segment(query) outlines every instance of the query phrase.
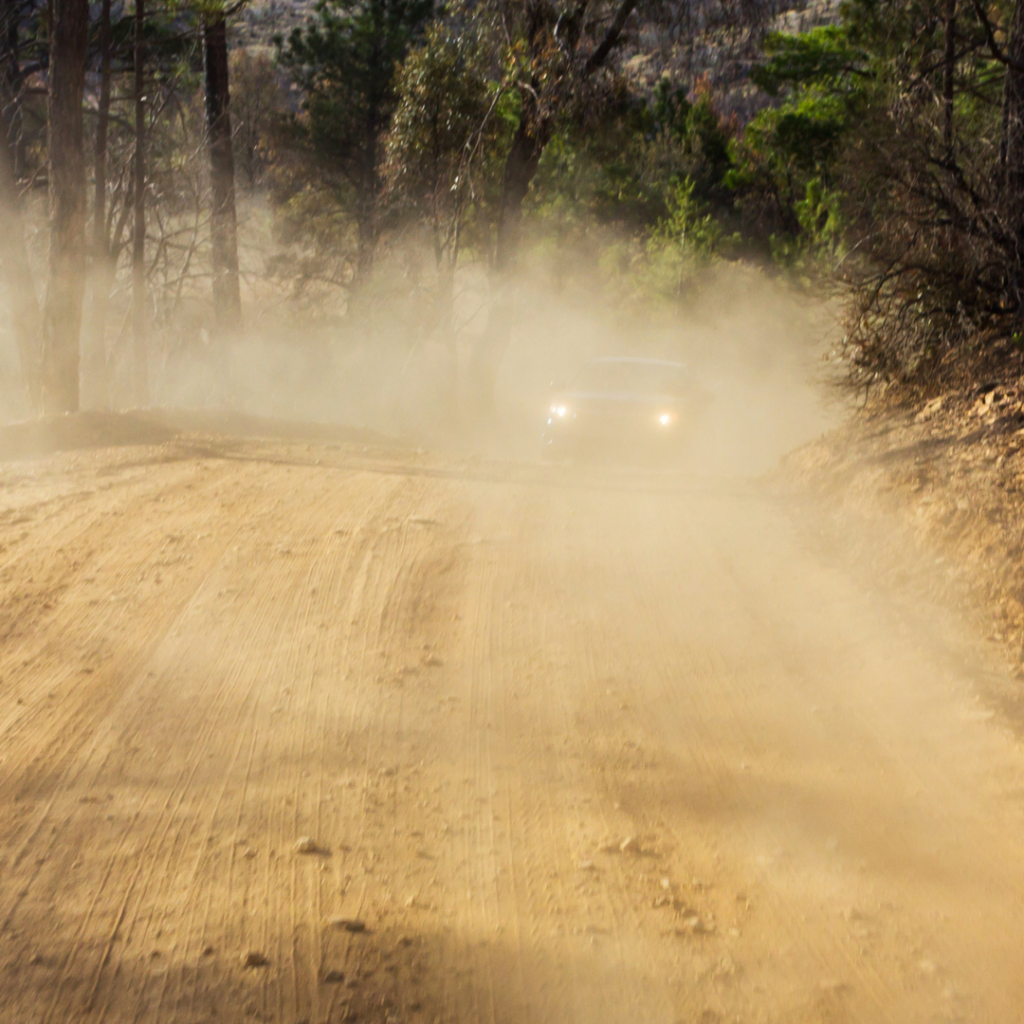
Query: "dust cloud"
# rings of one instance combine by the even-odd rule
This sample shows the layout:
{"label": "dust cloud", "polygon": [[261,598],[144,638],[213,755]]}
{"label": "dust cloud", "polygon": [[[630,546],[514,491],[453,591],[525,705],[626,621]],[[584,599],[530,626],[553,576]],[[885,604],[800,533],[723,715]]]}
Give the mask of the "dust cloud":
{"label": "dust cloud", "polygon": [[[30,471],[5,463],[0,594],[10,624],[0,651],[0,798],[4,936],[0,1020],[75,1019],[87,994],[110,1020],[212,1015],[223,1021],[542,1021],[905,1021],[1017,1019],[1024,995],[1017,954],[1023,943],[1019,750],[977,701],[970,635],[952,616],[878,590],[826,559],[783,506],[754,486],[554,486],[561,466],[537,467],[550,386],[594,356],[641,356],[685,361],[709,398],[682,474],[755,475],[843,414],[824,386],[832,310],[751,269],[725,265],[705,275],[684,304],[624,299],[578,277],[560,286],[524,272],[490,421],[471,416],[468,365],[486,313],[486,278],[471,268],[458,282],[458,345],[446,345],[408,293],[327,328],[256,317],[235,343],[179,336],[152,360],[154,406],[211,411],[203,422],[230,427],[235,412],[279,422],[275,440],[208,437],[191,446],[169,431],[38,462]],[[403,440],[403,445],[310,444],[283,421],[355,427]],[[125,404],[130,365],[113,360],[111,404]]]}
{"label": "dust cloud", "polygon": [[502,420],[514,428],[518,457],[530,458],[530,426],[547,407],[550,382],[570,379],[583,362],[596,356],[636,356],[684,362],[706,400],[688,448],[687,468],[706,474],[744,475],[766,471],[788,450],[816,436],[837,422],[843,411],[834,391],[824,386],[829,372],[823,360],[829,337],[835,329],[835,312],[828,304],[809,299],[754,269],[726,265],[706,275],[682,309],[639,311],[634,306],[616,309],[594,288],[558,295],[547,294],[533,286],[522,306],[524,312],[500,373],[497,398]]}
{"label": "dust cloud", "polygon": [[[301,312],[252,310],[246,330],[236,339],[216,341],[204,330],[191,328],[181,336],[157,335],[151,366],[152,404],[163,409],[232,411],[268,419],[363,428],[417,445],[465,451],[530,462],[541,457],[540,436],[552,382],[571,378],[580,365],[594,356],[641,356],[685,362],[707,401],[689,444],[687,467],[694,472],[731,475],[764,472],[786,451],[814,437],[838,420],[842,408],[822,383],[827,370],[821,358],[836,323],[833,309],[754,269],[725,264],[704,274],[681,304],[609,295],[602,284],[579,275],[555,288],[536,268],[524,273],[515,290],[516,321],[497,376],[494,415],[485,423],[471,413],[469,367],[472,349],[487,324],[487,278],[478,266],[459,273],[455,300],[456,342],[442,337],[421,311],[429,305],[403,287],[399,273],[378,283],[368,311],[360,317],[313,320]],[[0,363],[7,386],[0,398],[0,416],[8,423],[28,414],[12,382],[17,379],[17,354],[9,331],[0,335]],[[110,360],[109,402],[114,409],[130,406],[131,366],[124,354]]]}

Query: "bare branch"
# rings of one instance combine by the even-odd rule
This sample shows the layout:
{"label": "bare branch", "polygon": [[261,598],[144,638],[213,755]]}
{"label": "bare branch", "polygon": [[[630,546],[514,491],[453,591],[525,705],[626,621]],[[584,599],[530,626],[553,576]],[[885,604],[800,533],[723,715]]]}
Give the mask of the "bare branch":
{"label": "bare branch", "polygon": [[609,55],[619,42],[627,20],[637,5],[637,0],[622,0],[618,10],[604,37],[584,66],[583,72],[584,76],[588,76],[603,67]]}

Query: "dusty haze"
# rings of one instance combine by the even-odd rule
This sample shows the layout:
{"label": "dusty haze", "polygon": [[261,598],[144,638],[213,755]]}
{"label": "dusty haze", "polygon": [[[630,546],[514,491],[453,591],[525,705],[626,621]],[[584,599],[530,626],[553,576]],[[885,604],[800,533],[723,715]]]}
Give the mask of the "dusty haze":
{"label": "dusty haze", "polygon": [[[482,428],[445,400],[451,354],[412,325],[384,316],[366,336],[255,325],[234,348],[198,342],[159,363],[153,386],[163,411],[75,417],[0,429],[0,1020],[370,1024],[649,1024],[1002,1021],[1023,1019],[1024,759],[1017,736],[985,695],[1013,684],[965,619],[927,598],[927,587],[879,587],[857,529],[781,500],[756,479],[790,447],[816,435],[843,411],[826,397],[829,311],[747,270],[712,279],[682,316],[626,316],[616,299],[573,285],[556,293],[524,283],[521,318],[501,371],[496,418]],[[540,432],[550,382],[597,353],[657,356],[687,361],[713,398],[686,462],[667,468],[540,463]],[[478,325],[466,282],[466,345]],[[923,571],[905,551],[906,577]]]}
{"label": "dusty haze", "polygon": [[[261,417],[367,428],[396,438],[535,461],[551,382],[569,378],[582,363],[596,355],[638,355],[685,362],[712,400],[692,445],[691,466],[703,472],[746,474],[764,471],[789,449],[812,438],[839,419],[841,407],[824,383],[830,370],[823,360],[836,338],[833,309],[749,268],[725,266],[691,286],[692,299],[681,313],[656,300],[626,303],[579,274],[557,290],[544,286],[542,273],[525,274],[517,290],[519,317],[498,376],[495,417],[483,423],[470,414],[467,373],[471,349],[486,320],[486,280],[472,267],[460,277],[457,303],[458,339],[455,353],[423,324],[395,283],[387,282],[365,324],[324,326],[299,307],[289,316],[287,305],[251,312],[249,325],[239,340],[216,341],[203,328],[155,337],[151,377],[153,407],[233,411]],[[0,352],[7,392],[0,413],[9,423],[27,415],[16,389],[17,358],[12,339],[5,334]],[[116,346],[111,363],[113,408],[129,408],[131,376],[127,348]]]}

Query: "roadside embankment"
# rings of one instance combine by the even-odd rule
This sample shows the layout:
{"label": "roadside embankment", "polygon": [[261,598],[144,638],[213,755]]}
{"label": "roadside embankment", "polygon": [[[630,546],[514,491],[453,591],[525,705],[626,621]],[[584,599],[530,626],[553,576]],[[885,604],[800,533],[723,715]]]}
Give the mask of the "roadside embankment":
{"label": "roadside embankment", "polygon": [[922,588],[957,605],[964,614],[976,618],[986,637],[1004,651],[1019,677],[1024,677],[1024,394],[1023,378],[944,394],[908,408],[876,401],[862,408],[841,427],[785,457],[778,481],[787,489],[795,485],[823,507],[827,517],[853,546],[857,560],[896,587]]}

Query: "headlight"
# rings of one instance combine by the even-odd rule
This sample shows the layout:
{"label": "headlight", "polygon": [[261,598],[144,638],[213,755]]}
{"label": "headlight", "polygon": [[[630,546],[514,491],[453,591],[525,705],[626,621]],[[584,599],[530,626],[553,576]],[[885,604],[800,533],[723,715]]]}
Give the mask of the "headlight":
{"label": "headlight", "polygon": [[563,418],[568,414],[568,410],[567,406],[561,404],[551,405],[550,413],[554,417],[559,418]]}
{"label": "headlight", "polygon": [[674,424],[677,419],[677,414],[672,411],[664,411],[658,415],[658,423],[663,427],[668,427]]}

